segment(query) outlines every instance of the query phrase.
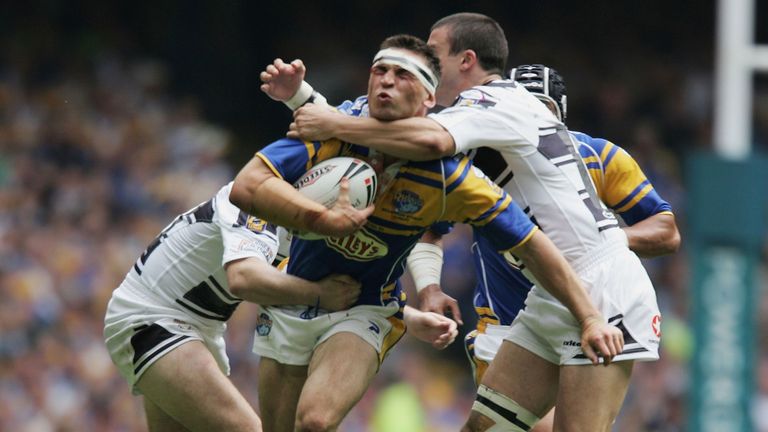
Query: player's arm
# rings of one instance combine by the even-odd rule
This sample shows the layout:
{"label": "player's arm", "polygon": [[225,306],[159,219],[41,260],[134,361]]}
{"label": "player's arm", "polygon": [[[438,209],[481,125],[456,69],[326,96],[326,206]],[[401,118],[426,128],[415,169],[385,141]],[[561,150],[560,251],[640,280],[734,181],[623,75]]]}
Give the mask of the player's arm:
{"label": "player's arm", "polygon": [[335,137],[347,142],[358,144],[394,156],[410,160],[430,160],[455,154],[456,146],[452,136],[438,122],[427,117],[415,117],[391,121],[380,121],[373,118],[353,117],[333,112],[313,104],[307,104],[294,112],[294,121],[287,136],[307,140],[320,140]]}
{"label": "player's arm", "polygon": [[405,306],[404,313],[404,319],[409,333],[421,340],[430,344],[437,349],[444,349],[454,341],[458,333],[456,322],[442,315],[431,312],[423,312],[409,306]]}
{"label": "player's arm", "polygon": [[440,285],[443,260],[443,246],[442,235],[432,230],[428,230],[414,247],[407,259],[408,269],[413,278],[418,297],[419,310],[443,314],[450,313],[453,318],[459,325],[463,324],[459,307],[456,300],[443,292]]}
{"label": "player's arm", "polygon": [[608,325],[605,319],[593,304],[586,290],[575,273],[552,241],[542,231],[536,230],[529,239],[514,249],[514,254],[522,260],[530,272],[536,279],[541,287],[545,289],[567,308],[581,325],[582,333],[582,349],[586,355],[594,364],[598,363],[597,351],[603,356],[606,364],[610,363],[611,359],[623,350],[623,336],[620,330],[613,326]]}
{"label": "player's arm", "polygon": [[642,257],[654,257],[674,253],[679,249],[681,238],[675,220],[674,215],[670,213],[658,213],[623,229],[627,236],[629,248]]}
{"label": "player's arm", "polygon": [[348,235],[362,227],[373,210],[373,206],[362,210],[355,209],[349,201],[348,192],[349,187],[347,181],[342,179],[339,197],[333,207],[326,208],[301,194],[290,184],[277,176],[258,155],[252,158],[236,176],[230,196],[230,201],[245,212],[284,227],[300,231],[308,231],[330,236],[341,237]]}
{"label": "player's arm", "polygon": [[236,296],[245,300],[263,305],[295,305],[318,305],[325,309],[334,311],[346,309],[355,303],[360,293],[360,283],[345,275],[331,275],[317,282],[311,282],[303,279],[280,271],[262,259],[252,257],[229,262],[225,266],[230,291]]}
{"label": "player's arm", "polygon": [[662,199],[656,191],[639,165],[630,154],[620,147],[607,140],[590,138],[589,145],[599,152],[604,173],[601,199],[618,212],[629,226],[623,228],[628,240],[628,247],[641,257],[653,257],[673,253],[679,249],[681,239],[670,204]]}

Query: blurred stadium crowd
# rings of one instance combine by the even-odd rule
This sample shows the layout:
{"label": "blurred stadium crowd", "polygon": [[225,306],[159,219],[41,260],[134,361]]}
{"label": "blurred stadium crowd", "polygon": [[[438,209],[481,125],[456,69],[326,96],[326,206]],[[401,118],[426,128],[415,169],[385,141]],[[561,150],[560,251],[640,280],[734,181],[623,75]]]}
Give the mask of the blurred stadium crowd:
{"label": "blurred stadium crowd", "polygon": [[[197,100],[170,92],[168,64],[161,60],[135,60],[112,53],[96,57],[87,66],[56,63],[54,71],[39,58],[3,56],[0,66],[0,409],[0,431],[137,431],[146,429],[139,402],[118,375],[103,346],[102,329],[106,301],[148,242],[178,213],[206,199],[233,176],[242,161],[227,159],[239,143],[233,131],[210,120]],[[673,205],[683,237],[683,249],[675,256],[644,261],[654,282],[664,316],[662,360],[636,366],[633,383],[615,430],[671,432],[685,430],[688,361],[693,348],[689,304],[690,271],[685,250],[686,208],[682,160],[689,151],[708,148],[711,137],[711,72],[695,60],[688,63],[650,62],[644,50],[622,51],[622,66],[600,75],[561,70],[570,86],[571,128],[611,139],[631,152],[661,195]],[[461,340],[442,353],[406,337],[387,359],[373,386],[343,425],[343,431],[456,431],[468,412],[474,391]],[[230,323],[228,346],[235,384],[256,405],[257,359],[250,351],[256,306],[243,305]],[[447,241],[444,289],[464,304],[465,333],[473,328],[471,301],[474,278],[469,257],[470,233],[459,226]],[[768,432],[768,308],[766,258],[761,265],[760,341],[754,413],[758,430]],[[763,88],[756,99],[756,147],[768,149],[768,99]],[[521,60],[536,49],[529,46],[513,57]],[[565,55],[565,64],[579,64],[574,60]]]}

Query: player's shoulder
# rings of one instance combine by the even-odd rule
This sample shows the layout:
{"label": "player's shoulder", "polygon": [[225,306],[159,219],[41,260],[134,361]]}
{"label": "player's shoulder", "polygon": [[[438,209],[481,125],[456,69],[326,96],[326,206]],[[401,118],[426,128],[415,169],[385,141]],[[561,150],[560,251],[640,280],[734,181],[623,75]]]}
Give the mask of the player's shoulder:
{"label": "player's shoulder", "polygon": [[580,152],[582,156],[595,154],[596,155],[603,155],[605,150],[608,150],[618,149],[620,148],[605,138],[594,137],[585,133],[578,131],[569,130],[569,132],[574,139],[578,142]]}
{"label": "player's shoulder", "polygon": [[357,97],[354,101],[348,100],[337,106],[337,110],[342,113],[348,115],[358,117],[369,117],[368,99],[366,95]]}

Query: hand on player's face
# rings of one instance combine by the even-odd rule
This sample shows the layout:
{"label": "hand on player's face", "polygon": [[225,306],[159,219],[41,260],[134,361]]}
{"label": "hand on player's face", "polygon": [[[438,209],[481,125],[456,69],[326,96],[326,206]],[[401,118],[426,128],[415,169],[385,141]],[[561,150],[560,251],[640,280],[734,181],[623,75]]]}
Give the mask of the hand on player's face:
{"label": "hand on player's face", "polygon": [[593,365],[599,364],[599,357],[602,357],[606,366],[610,364],[614,357],[623,351],[624,339],[621,330],[614,326],[607,324],[602,317],[590,317],[582,323],[582,335],[581,340],[583,353],[592,361]]}
{"label": "hand on player's face", "polygon": [[286,64],[282,59],[277,58],[260,73],[260,78],[262,82],[260,89],[271,98],[278,101],[287,101],[297,92],[306,74],[306,69],[302,61],[298,59]]}
{"label": "hand on player's face", "polygon": [[367,218],[373,213],[374,209],[373,205],[361,210],[355,209],[352,205],[349,198],[349,183],[347,179],[343,178],[340,183],[340,190],[338,198],[332,207],[315,217],[313,221],[307,222],[311,227],[310,231],[323,235],[334,237],[344,237],[353,233],[358,230],[367,222]]}
{"label": "hand on player's face", "polygon": [[343,116],[328,107],[316,105],[311,103],[303,106],[294,112],[294,120],[290,125],[287,137],[300,139],[306,141],[326,140],[334,137],[333,121],[336,116]]}

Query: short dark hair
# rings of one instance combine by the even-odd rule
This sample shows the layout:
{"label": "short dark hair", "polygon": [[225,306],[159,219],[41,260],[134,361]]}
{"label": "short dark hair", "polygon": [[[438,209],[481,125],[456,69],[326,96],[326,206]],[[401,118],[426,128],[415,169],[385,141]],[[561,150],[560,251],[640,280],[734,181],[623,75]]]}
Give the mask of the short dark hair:
{"label": "short dark hair", "polygon": [[437,21],[432,27],[432,31],[441,27],[449,27],[450,54],[456,54],[467,49],[475,51],[480,65],[486,72],[501,74],[505,73],[508,54],[508,45],[506,37],[502,28],[495,20],[483,14],[463,12],[447,16]]}
{"label": "short dark hair", "polygon": [[441,71],[440,62],[433,48],[428,45],[425,41],[415,36],[404,34],[398,34],[387,38],[380,44],[380,49],[393,48],[405,49],[424,56],[427,61],[427,65],[432,71],[438,79],[441,75]]}

